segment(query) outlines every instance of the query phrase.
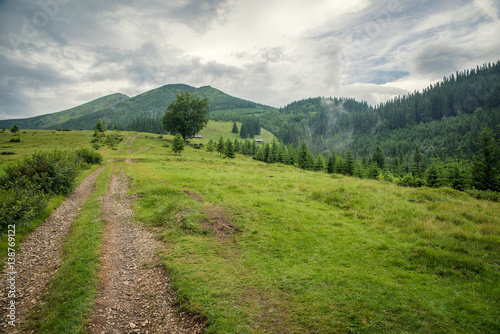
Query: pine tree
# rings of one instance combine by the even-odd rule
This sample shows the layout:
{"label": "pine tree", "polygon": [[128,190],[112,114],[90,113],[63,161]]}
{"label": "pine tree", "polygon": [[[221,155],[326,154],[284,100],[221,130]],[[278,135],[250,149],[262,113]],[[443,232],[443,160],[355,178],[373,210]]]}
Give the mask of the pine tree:
{"label": "pine tree", "polygon": [[431,163],[426,173],[426,182],[427,186],[433,188],[437,188],[441,186],[441,169],[440,167],[441,165],[439,160],[436,160]]}
{"label": "pine tree", "polygon": [[379,169],[383,169],[385,164],[385,158],[379,146],[377,146],[375,152],[373,153],[372,160],[374,162],[377,164]]}
{"label": "pine tree", "polygon": [[241,150],[241,146],[239,141],[237,140],[239,139],[235,139],[233,145],[235,154],[236,153],[240,153]]}
{"label": "pine tree", "polygon": [[326,165],[325,160],[322,154],[320,152],[317,156],[315,161],[314,162],[313,170],[318,171],[323,171],[326,169]]}
{"label": "pine tree", "polygon": [[500,159],[499,155],[500,151],[498,143],[497,143],[493,134],[486,126],[480,133],[478,141],[478,151],[475,155],[472,168],[473,184],[474,187],[481,190],[487,190],[500,191],[499,167]]}
{"label": "pine tree", "polygon": [[467,176],[468,174],[463,165],[456,161],[452,161],[454,162],[449,163],[447,167],[447,181],[449,186],[454,189],[462,191],[466,189],[468,185],[468,181]]}
{"label": "pine tree", "polygon": [[224,151],[224,157],[227,158],[235,158],[235,154],[234,150],[233,143],[228,139],[225,144]]}
{"label": "pine tree", "polygon": [[174,138],[172,145],[172,149],[176,154],[180,155],[180,153],[184,148],[184,144],[185,146],[184,140],[181,134],[179,132]]}
{"label": "pine tree", "polygon": [[346,175],[353,175],[354,167],[354,159],[351,150],[349,149],[346,155],[345,162],[344,170]]}
{"label": "pine tree", "polygon": [[336,155],[335,152],[332,152],[332,153],[329,157],[327,161],[327,168],[326,166],[327,173],[331,174],[335,172],[336,159]]}
{"label": "pine tree", "polygon": [[240,130],[240,137],[244,139],[249,138],[249,135],[247,129],[247,123],[244,121],[243,120]]}
{"label": "pine tree", "polygon": [[105,132],[106,130],[106,126],[104,121],[100,118],[99,118],[96,124],[95,129],[100,132]]}
{"label": "pine tree", "polygon": [[265,151],[261,148],[257,148],[256,150],[255,159],[259,161],[264,161],[264,156],[263,151]]}
{"label": "pine tree", "polygon": [[212,154],[212,153],[215,149],[215,144],[213,140],[211,138],[207,144],[206,150],[211,154]]}
{"label": "pine tree", "polygon": [[380,173],[379,166],[377,163],[378,162],[373,161],[369,166],[367,174],[367,177],[373,179],[377,179]]}
{"label": "pine tree", "polygon": [[235,134],[238,134],[239,133],[238,128],[236,122],[235,123],[234,121],[232,130],[231,132]]}
{"label": "pine tree", "polygon": [[418,178],[423,178],[424,167],[423,162],[423,158],[417,146],[413,155],[412,172],[413,175]]}
{"label": "pine tree", "polygon": [[302,142],[297,155],[297,159],[298,167],[305,170],[310,169],[311,166],[309,161],[308,156],[310,153],[309,149],[306,143]]}
{"label": "pine tree", "polygon": [[216,150],[221,156],[224,153],[225,145],[223,137],[221,136],[218,142],[216,149]]}

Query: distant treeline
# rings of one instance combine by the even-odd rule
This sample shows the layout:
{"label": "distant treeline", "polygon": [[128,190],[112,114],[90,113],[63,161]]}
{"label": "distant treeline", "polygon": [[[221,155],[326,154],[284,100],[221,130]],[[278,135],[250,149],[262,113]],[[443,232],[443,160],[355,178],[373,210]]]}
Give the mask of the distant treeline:
{"label": "distant treeline", "polygon": [[129,131],[145,132],[152,133],[162,134],[166,134],[168,132],[164,128],[162,122],[162,118],[159,116],[155,117],[144,117],[138,118],[134,121],[127,124],[124,130]]}

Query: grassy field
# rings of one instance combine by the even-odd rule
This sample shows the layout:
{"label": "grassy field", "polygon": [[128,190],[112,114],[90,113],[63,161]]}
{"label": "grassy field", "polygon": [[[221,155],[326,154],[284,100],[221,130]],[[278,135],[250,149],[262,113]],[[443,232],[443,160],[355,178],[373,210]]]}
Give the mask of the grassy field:
{"label": "grassy field", "polygon": [[[151,224],[164,240],[165,248],[162,257],[180,298],[179,306],[204,315],[209,325],[208,333],[496,333],[500,331],[500,204],[472,199],[466,194],[448,189],[404,188],[388,183],[306,171],[279,164],[267,165],[239,155],[232,161],[189,146],[178,157],[166,146],[173,137],[140,133],[134,142],[130,155],[123,141],[116,150],[104,149],[99,151],[108,158],[133,158],[135,163],[120,165],[133,180],[131,191],[138,197],[134,206],[137,219]],[[90,133],[84,138],[84,132],[53,133],[40,131],[32,136],[45,136],[48,143],[65,136],[77,145],[89,145]],[[233,123],[211,123],[200,142],[219,138],[222,130],[229,136]],[[136,134],[124,133],[125,138]]]}

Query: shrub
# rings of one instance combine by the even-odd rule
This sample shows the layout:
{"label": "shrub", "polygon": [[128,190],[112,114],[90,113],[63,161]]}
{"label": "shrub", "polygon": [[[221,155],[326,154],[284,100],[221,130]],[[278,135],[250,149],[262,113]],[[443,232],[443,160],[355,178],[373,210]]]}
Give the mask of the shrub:
{"label": "shrub", "polygon": [[51,152],[34,153],[31,157],[26,158],[17,164],[6,169],[6,174],[1,182],[5,188],[26,187],[32,187],[37,190],[41,190],[48,194],[69,194],[73,187],[76,176],[79,170],[78,166],[79,162],[75,154],[55,150]]}
{"label": "shrub", "polygon": [[4,152],[0,152],[0,155],[15,155],[15,152],[7,151],[2,151]]}
{"label": "shrub", "polygon": [[493,201],[494,202],[500,202],[500,192],[497,192],[489,190],[483,190],[485,191],[475,189],[471,189],[466,191],[469,195],[477,199]]}
{"label": "shrub", "polygon": [[88,149],[82,148],[75,151],[76,156],[81,160],[86,163],[91,164],[99,164],[102,162],[103,158],[101,154],[90,149]]}
{"label": "shrub", "polygon": [[10,141],[11,142],[20,142],[21,141],[20,137],[13,137],[15,138],[11,138]]}
{"label": "shrub", "polygon": [[411,187],[420,187],[425,186],[425,181],[422,179],[414,176],[411,173],[406,175],[396,183],[400,186]]}
{"label": "shrub", "polygon": [[30,187],[12,187],[14,188],[6,189],[0,188],[0,232],[4,232],[10,224],[16,224],[16,228],[27,225],[43,211],[47,204],[48,196],[41,191]]}

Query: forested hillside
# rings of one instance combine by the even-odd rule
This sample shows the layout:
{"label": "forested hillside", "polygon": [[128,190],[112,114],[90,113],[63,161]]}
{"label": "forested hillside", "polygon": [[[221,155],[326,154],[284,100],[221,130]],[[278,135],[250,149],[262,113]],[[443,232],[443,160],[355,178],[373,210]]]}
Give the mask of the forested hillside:
{"label": "forested hillside", "polygon": [[500,138],[500,62],[449,75],[442,81],[419,92],[398,97],[374,107],[368,106],[366,102],[359,102],[352,99],[324,98],[315,98],[294,102],[281,109],[267,112],[261,115],[261,125],[276,134],[283,143],[297,145],[304,140],[313,152],[326,154],[333,151],[344,152],[350,149],[357,158],[372,155],[378,145],[390,160],[402,155],[405,161],[410,161],[416,146],[427,160],[435,156],[447,161],[452,158],[462,158],[471,159],[477,149],[476,140],[482,128],[487,125],[494,133],[496,138]]}

